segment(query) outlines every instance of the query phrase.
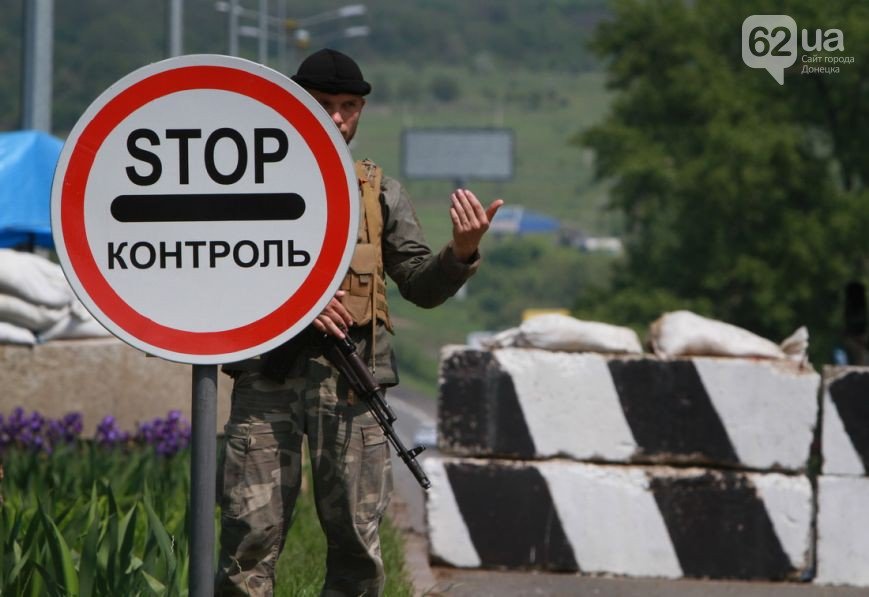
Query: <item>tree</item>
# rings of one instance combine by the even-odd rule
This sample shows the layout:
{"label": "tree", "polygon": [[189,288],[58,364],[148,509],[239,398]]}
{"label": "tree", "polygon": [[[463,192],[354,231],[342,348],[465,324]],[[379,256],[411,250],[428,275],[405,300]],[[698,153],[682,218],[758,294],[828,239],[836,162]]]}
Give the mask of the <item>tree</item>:
{"label": "tree", "polygon": [[438,101],[444,103],[449,103],[458,99],[461,93],[460,87],[457,81],[448,75],[439,74],[435,76],[431,81],[429,87],[432,96]]}
{"label": "tree", "polygon": [[[615,95],[612,112],[605,122],[583,134],[579,141],[595,149],[597,175],[614,180],[610,205],[624,214],[627,253],[614,277],[612,287],[579,299],[579,312],[643,327],[666,309],[687,308],[740,325],[771,338],[781,338],[805,323],[813,337],[813,357],[824,363],[839,328],[841,290],[848,279],[865,277],[867,261],[867,155],[860,149],[869,129],[869,109],[865,100],[869,87],[869,10],[858,2],[818,3],[808,0],[791,1],[785,9],[770,2],[745,3],[621,0],[615,3],[615,19],[598,28],[592,46],[608,63],[609,84]],[[801,28],[842,29],[853,64],[841,66],[839,73],[801,74],[801,60],[787,71],[783,87],[764,71],[748,68],[741,59],[741,22],[751,14],[790,14]]]}

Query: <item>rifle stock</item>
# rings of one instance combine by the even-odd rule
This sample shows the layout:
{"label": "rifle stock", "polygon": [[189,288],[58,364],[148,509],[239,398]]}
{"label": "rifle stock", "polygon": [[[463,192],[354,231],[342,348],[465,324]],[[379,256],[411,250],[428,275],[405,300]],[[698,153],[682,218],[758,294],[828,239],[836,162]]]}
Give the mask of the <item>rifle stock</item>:
{"label": "rifle stock", "polygon": [[416,458],[425,448],[421,445],[407,450],[391,424],[397,419],[385,399],[385,393],[359,355],[353,342],[346,334],[344,338],[327,335],[325,341],[326,347],[325,354],[332,364],[346,377],[353,392],[363,399],[397,454],[405,464],[423,489],[429,489],[431,484]]}

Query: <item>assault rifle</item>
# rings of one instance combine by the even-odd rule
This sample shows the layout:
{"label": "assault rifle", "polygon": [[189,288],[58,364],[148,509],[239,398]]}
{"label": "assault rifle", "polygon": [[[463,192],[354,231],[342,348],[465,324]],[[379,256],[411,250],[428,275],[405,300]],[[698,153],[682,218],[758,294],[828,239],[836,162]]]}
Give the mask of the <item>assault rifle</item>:
{"label": "assault rifle", "polygon": [[377,382],[359,355],[353,342],[346,334],[343,339],[328,334],[325,339],[325,355],[334,366],[346,377],[353,392],[365,402],[397,454],[409,469],[423,489],[429,489],[431,484],[415,457],[426,448],[420,445],[407,451],[391,424],[397,419],[385,399],[385,391]]}

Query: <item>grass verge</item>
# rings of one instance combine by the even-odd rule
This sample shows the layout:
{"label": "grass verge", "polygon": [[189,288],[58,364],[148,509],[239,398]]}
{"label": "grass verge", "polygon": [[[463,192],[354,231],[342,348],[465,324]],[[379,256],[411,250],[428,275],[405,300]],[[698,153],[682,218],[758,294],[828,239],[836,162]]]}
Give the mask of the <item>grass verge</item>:
{"label": "grass verge", "polygon": [[[325,575],[326,545],[325,537],[319,525],[312,490],[301,491],[296,506],[293,524],[277,566],[277,581],[275,589],[275,597],[315,597],[319,595]],[[386,518],[381,526],[380,532],[383,557],[387,580],[384,594],[393,597],[412,597],[413,587],[404,562],[404,543],[399,530]],[[309,472],[308,477],[307,489],[311,487]]]}

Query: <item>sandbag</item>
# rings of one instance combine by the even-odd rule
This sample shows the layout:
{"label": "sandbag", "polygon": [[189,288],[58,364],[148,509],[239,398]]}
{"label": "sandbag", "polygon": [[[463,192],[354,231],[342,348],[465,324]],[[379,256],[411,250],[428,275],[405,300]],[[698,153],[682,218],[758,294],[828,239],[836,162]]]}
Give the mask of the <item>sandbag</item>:
{"label": "sandbag", "polygon": [[65,307],[74,299],[74,295],[59,265],[39,255],[7,249],[0,249],[0,292],[17,297],[34,304],[55,308]]}
{"label": "sandbag", "polygon": [[54,308],[41,305],[36,305],[14,296],[0,293],[0,321],[10,323],[25,328],[34,332],[41,332],[46,330],[69,314],[69,307]]}
{"label": "sandbag", "polygon": [[6,322],[0,322],[0,344],[32,345],[36,343],[36,338],[32,331],[22,327]]}
{"label": "sandbag", "polygon": [[68,314],[49,329],[38,335],[39,342],[45,342],[53,340],[90,338],[111,336],[110,332],[95,319],[77,299],[72,304]]}
{"label": "sandbag", "polygon": [[650,342],[654,353],[661,358],[669,358],[685,356],[715,356],[749,358],[784,359],[800,362],[805,361],[808,348],[808,331],[803,325],[779,345],[742,328],[720,321],[703,317],[692,312],[683,310],[666,313],[650,325]]}
{"label": "sandbag", "polygon": [[519,326],[502,332],[483,342],[484,346],[490,349],[513,347],[537,348],[554,351],[575,352],[593,352],[619,354],[642,354],[642,347],[637,335],[632,329],[599,322],[586,321],[559,314],[543,314],[528,319]]}

